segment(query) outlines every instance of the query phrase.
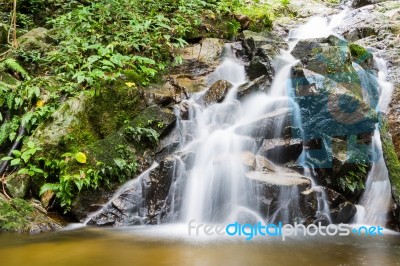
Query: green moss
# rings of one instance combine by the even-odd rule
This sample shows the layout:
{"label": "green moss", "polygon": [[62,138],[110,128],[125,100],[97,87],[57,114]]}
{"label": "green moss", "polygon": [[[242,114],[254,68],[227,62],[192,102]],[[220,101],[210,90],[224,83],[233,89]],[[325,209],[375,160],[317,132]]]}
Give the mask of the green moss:
{"label": "green moss", "polygon": [[8,201],[3,198],[0,198],[0,231],[9,231],[22,232],[27,230],[32,215],[34,210],[32,206],[26,201],[21,199],[15,199]]}
{"label": "green moss", "polygon": [[351,54],[351,55],[355,60],[358,63],[366,61],[368,59],[372,58],[372,54],[369,52],[363,47],[357,44],[353,43],[349,43],[349,47]]}
{"label": "green moss", "polygon": [[383,154],[388,171],[392,187],[393,195],[394,199],[398,205],[400,202],[400,163],[396,154],[389,130],[389,126],[386,118],[380,117],[380,131],[382,144]]}

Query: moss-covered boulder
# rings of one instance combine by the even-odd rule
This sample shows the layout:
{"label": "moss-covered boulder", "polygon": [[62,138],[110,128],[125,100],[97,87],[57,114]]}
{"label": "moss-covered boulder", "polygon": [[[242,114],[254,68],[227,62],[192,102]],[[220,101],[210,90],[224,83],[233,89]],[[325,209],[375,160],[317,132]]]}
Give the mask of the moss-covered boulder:
{"label": "moss-covered boulder", "polygon": [[48,30],[45,28],[40,27],[31,30],[20,37],[18,38],[19,48],[26,51],[33,50],[39,50],[43,52],[47,50],[50,46],[48,43]]}
{"label": "moss-covered boulder", "polygon": [[15,172],[5,177],[5,182],[8,195],[12,197],[13,198],[24,198],[27,194],[30,183],[30,179],[29,175],[19,174]]}
{"label": "moss-covered boulder", "polygon": [[62,228],[62,223],[58,221],[54,220],[48,216],[46,211],[41,207],[40,202],[34,201],[29,202],[22,199],[16,199],[8,200],[0,193],[0,232],[18,232],[37,233],[55,230]]}

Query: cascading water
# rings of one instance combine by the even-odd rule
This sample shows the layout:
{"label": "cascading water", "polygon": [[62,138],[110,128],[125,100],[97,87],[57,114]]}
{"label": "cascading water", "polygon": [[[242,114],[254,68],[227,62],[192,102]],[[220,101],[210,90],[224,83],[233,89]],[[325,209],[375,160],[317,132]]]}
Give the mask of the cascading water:
{"label": "cascading water", "polygon": [[[282,138],[288,119],[292,127],[300,129],[300,135],[295,137],[304,139],[299,105],[294,101],[294,89],[290,79],[291,70],[299,61],[290,54],[292,50],[300,40],[312,38],[328,37],[346,16],[346,10],[329,18],[313,18],[304,25],[289,32],[289,50],[283,50],[275,60],[277,67],[275,77],[267,93],[257,93],[240,100],[237,94],[243,84],[247,81],[244,66],[234,55],[234,49],[231,44],[226,45],[224,59],[220,66],[207,77],[209,85],[221,79],[231,82],[232,86],[221,103],[204,102],[205,91],[197,93],[183,103],[188,111],[183,118],[180,108],[176,107],[177,123],[176,130],[180,135],[177,151],[170,155],[175,161],[171,177],[173,181],[161,212],[157,219],[159,223],[166,221],[187,223],[191,221],[215,223],[231,222],[237,220],[291,223],[302,220],[298,186],[292,184],[301,184],[304,177],[310,179],[312,189],[317,192],[318,209],[316,216],[330,222],[330,212],[325,189],[317,185],[313,165],[306,165],[307,150],[304,146],[298,162],[304,169],[304,176],[290,172],[278,163],[283,151],[279,151],[272,155],[259,154],[266,134],[269,140]],[[382,150],[378,132],[376,129],[372,145],[377,157],[368,176],[366,190],[360,200],[359,211],[356,222],[384,225],[385,215],[377,210],[387,210],[390,202],[390,186],[385,165],[382,156]],[[276,206],[264,213],[260,208],[259,196],[263,193],[257,185],[257,180],[275,185],[279,184],[279,193],[275,196]],[[391,94],[390,85],[386,80],[382,61],[377,58],[377,65],[380,70],[378,81],[381,92],[378,106],[380,111],[386,108]],[[129,189],[136,189],[141,193],[146,190],[140,186],[142,179],[147,177],[150,169],[129,186],[125,186],[109,201],[111,202]],[[375,86],[369,74],[359,73],[362,87]],[[372,106],[377,105],[372,98],[364,100]],[[377,199],[383,193],[389,197],[381,200]],[[268,168],[268,175],[259,174]],[[355,64],[355,69],[363,69]],[[369,91],[363,95],[372,95]],[[267,119],[267,125],[262,124]]]}
{"label": "cascading water", "polygon": [[[373,163],[370,171],[368,175],[365,190],[360,199],[357,206],[357,214],[354,219],[354,223],[361,224],[376,224],[385,226],[387,222],[387,213],[390,207],[392,201],[391,192],[391,187],[387,168],[383,156],[382,146],[379,129],[377,127],[374,132],[372,144]],[[376,102],[376,110],[386,114],[393,90],[393,85],[387,81],[387,71],[386,62],[381,58],[375,56],[375,66],[378,71],[378,75],[377,82],[380,96],[377,104]]]}

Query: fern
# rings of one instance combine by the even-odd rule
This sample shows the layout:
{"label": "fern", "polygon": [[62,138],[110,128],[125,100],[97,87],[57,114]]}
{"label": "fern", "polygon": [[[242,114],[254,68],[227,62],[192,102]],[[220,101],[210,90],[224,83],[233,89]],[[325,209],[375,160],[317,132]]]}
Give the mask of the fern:
{"label": "fern", "polygon": [[42,195],[46,192],[48,191],[57,192],[60,188],[60,184],[54,183],[45,183],[40,189],[40,193],[38,194]]}
{"label": "fern", "polygon": [[26,80],[30,80],[30,77],[28,73],[15,59],[9,58],[0,63],[0,70],[5,70],[7,69],[18,73]]}

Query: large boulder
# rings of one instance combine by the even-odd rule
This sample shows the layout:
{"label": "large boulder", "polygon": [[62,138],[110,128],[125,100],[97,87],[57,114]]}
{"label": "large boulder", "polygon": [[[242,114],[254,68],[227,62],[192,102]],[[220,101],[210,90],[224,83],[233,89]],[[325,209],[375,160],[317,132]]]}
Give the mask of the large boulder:
{"label": "large boulder", "polygon": [[[146,224],[153,224],[157,223],[162,211],[167,214],[170,209],[171,199],[167,198],[173,179],[174,171],[178,162],[175,157],[167,157],[157,166],[143,173],[135,179],[128,182],[120,188],[113,198],[88,220],[87,224],[92,225],[109,225],[116,226]],[[182,193],[180,193],[180,197],[175,199],[174,205],[178,211],[182,202]],[[163,216],[165,220],[169,216]]]}
{"label": "large boulder", "polygon": [[8,200],[0,193],[0,232],[15,232],[24,233],[22,232],[33,234],[61,229],[64,223],[51,218],[47,215],[47,211],[42,208],[40,202],[33,200],[29,201],[29,202],[22,199],[16,199]]}

